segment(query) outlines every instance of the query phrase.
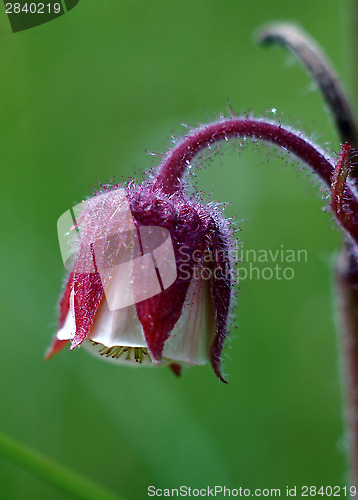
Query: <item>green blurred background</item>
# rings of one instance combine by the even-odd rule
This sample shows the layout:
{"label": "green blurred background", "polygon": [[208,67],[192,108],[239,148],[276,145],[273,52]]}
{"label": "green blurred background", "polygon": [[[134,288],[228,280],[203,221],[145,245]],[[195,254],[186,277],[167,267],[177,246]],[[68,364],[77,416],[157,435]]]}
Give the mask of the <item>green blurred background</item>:
{"label": "green blurred background", "polygon": [[[299,127],[331,150],[339,151],[339,141],[319,96],[300,67],[281,49],[265,49],[254,44],[253,33],[263,23],[279,20],[297,21],[324,46],[347,86],[351,87],[350,5],[347,1],[217,0],[146,1],[82,0],[69,14],[39,27],[13,35],[2,5],[0,18],[1,113],[0,130],[2,229],[1,261],[2,265],[0,374],[1,378],[1,431],[133,500],[147,498],[147,486],[164,487],[222,485],[229,487],[274,488],[298,485],[345,485],[346,475],[338,337],[334,310],[333,261],[342,240],[329,215],[323,212],[322,191],[307,173],[263,147],[246,147],[240,155],[229,143],[197,173],[196,186],[216,200],[231,203],[226,212],[243,228],[239,236],[246,249],[307,249],[309,262],[294,265],[295,277],[292,281],[244,280],[238,294],[237,323],[224,354],[227,387],[217,380],[209,366],[186,369],[179,380],[167,369],[129,369],[98,361],[82,350],[70,353],[67,349],[47,363],[42,359],[56,328],[56,307],[64,273],[56,233],[56,219],[72,205],[81,201],[99,181],[126,178],[154,166],[157,160],[145,151],[162,152],[169,146],[172,133],[184,134],[183,122],[194,126],[228,110],[228,97],[237,113],[250,110],[261,116],[274,107],[283,123]],[[0,496],[7,499],[62,499],[66,497],[0,457]]]}

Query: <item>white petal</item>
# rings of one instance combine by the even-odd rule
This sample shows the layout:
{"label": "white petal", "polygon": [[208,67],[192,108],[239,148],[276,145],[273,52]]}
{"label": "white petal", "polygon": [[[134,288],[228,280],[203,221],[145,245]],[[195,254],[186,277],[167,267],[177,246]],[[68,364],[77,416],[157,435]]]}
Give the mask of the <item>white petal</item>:
{"label": "white petal", "polygon": [[61,329],[57,333],[56,335],[59,340],[69,340],[73,339],[76,331],[76,328],[74,314],[74,291],[72,290],[70,297],[69,303],[70,303],[68,312],[64,323]]}
{"label": "white petal", "polygon": [[[143,366],[152,366],[153,364],[147,349],[147,344],[144,337],[142,326],[137,316],[135,306],[131,306],[115,311],[110,311],[106,300],[104,297],[96,314],[94,323],[89,332],[88,337],[82,344],[85,349],[95,356],[110,362],[124,365]],[[74,294],[72,290],[70,298],[70,307],[63,327],[58,332],[56,337],[60,340],[71,340],[74,336],[76,329],[74,317]]]}
{"label": "white petal", "polygon": [[[148,347],[145,340],[142,326],[137,316],[135,305],[113,311],[109,310],[107,302],[104,297],[95,316],[94,322],[88,334],[88,338],[107,347],[119,346],[136,347]],[[74,314],[74,292],[72,291],[70,297],[70,307],[64,325],[57,333],[58,340],[69,340],[73,339],[76,329]]]}
{"label": "white petal", "polygon": [[131,306],[110,312],[107,302],[104,298],[96,315],[95,321],[88,335],[88,339],[83,342],[83,347],[93,355],[107,361],[118,364],[138,366],[144,366],[153,364],[148,353],[147,344],[145,340],[141,323],[138,319],[135,306]]}
{"label": "white petal", "polygon": [[96,314],[94,323],[88,334],[88,338],[96,342],[104,345],[108,347],[118,346],[137,347],[148,347],[144,335],[142,326],[137,316],[136,308],[134,305],[112,311],[109,310],[107,302],[104,297]]}
{"label": "white petal", "polygon": [[216,325],[215,318],[215,311],[209,287],[209,280],[195,280],[190,284],[181,315],[164,346],[163,357],[175,361],[182,361],[194,365],[205,364],[208,360],[209,348],[215,334]]}

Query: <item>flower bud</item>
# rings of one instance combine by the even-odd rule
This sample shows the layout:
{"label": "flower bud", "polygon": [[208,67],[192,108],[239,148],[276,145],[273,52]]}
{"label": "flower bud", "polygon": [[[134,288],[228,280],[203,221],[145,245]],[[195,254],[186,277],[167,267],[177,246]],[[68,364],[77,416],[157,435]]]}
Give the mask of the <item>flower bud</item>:
{"label": "flower bud", "polygon": [[59,219],[61,248],[65,263],[72,262],[69,276],[60,305],[59,328],[48,356],[49,358],[71,340],[71,350],[81,344],[93,354],[111,362],[136,366],[168,364],[178,375],[182,364],[201,365],[210,360],[217,376],[224,380],[220,366],[221,351],[227,330],[227,324],[232,295],[232,278],[230,270],[230,249],[231,233],[228,222],[223,218],[217,206],[202,203],[197,197],[188,198],[181,189],[169,195],[154,183],[148,182],[141,185],[129,184],[126,188],[114,186],[75,207],[72,227],[66,231],[64,221],[70,220],[68,212]]}
{"label": "flower bud", "polygon": [[59,351],[70,340],[72,349],[82,344],[95,354],[114,362],[138,365],[153,365],[168,364],[177,375],[182,364],[203,364],[209,359],[217,376],[225,382],[221,372],[221,353],[226,336],[233,291],[230,257],[233,240],[228,220],[224,219],[218,206],[204,203],[196,196],[189,196],[184,192],[182,178],[194,157],[204,149],[221,140],[237,137],[251,138],[267,141],[287,150],[306,163],[332,192],[332,208],[337,222],[342,227],[354,250],[358,255],[358,195],[352,181],[347,179],[350,164],[348,143],[344,148],[336,167],[321,150],[302,135],[271,121],[233,116],[194,129],[164,155],[156,178],[139,185],[130,182],[127,186],[105,186],[103,192],[84,202],[61,216],[58,223],[62,256],[66,266],[70,272],[60,305],[59,329],[47,357]]}

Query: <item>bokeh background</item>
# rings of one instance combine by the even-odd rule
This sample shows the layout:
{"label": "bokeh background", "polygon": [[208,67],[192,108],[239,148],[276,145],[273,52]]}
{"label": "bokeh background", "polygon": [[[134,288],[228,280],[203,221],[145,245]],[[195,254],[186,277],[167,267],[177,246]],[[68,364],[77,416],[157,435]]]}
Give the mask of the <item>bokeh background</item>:
{"label": "bokeh background", "polygon": [[[158,160],[145,152],[166,152],[172,134],[184,134],[183,122],[192,125],[210,120],[228,109],[228,98],[236,112],[251,111],[260,117],[273,108],[281,122],[299,127],[331,151],[339,151],[339,142],[321,99],[302,70],[281,48],[265,49],[254,43],[253,32],[264,23],[279,20],[294,20],[312,34],[325,48],[354,99],[351,71],[353,53],[350,5],[347,1],[217,0],[146,1],[82,0],[72,11],[61,18],[31,30],[12,34],[3,6],[0,15],[1,116],[0,123],[1,191],[1,266],[0,431],[132,499],[146,499],[149,484],[161,488],[215,486],[255,488],[283,488],[296,485],[345,485],[346,478],[339,351],[332,271],[342,238],[328,215],[318,183],[280,153],[269,153],[264,147],[248,146],[239,154],[231,144],[223,145],[211,161],[204,161],[193,182],[214,200],[231,203],[225,212],[242,228],[239,237],[246,249],[307,249],[308,262],[294,264],[295,278],[290,281],[244,280],[238,294],[236,325],[224,354],[229,386],[218,381],[209,366],[186,369],[179,380],[167,369],[134,369],[119,367],[96,360],[81,349],[71,354],[67,349],[48,363],[42,358],[56,328],[56,308],[64,273],[57,240],[56,221],[63,212],[89,194],[97,182],[130,177],[154,166]],[[0,457],[0,498],[64,500],[64,495]]]}

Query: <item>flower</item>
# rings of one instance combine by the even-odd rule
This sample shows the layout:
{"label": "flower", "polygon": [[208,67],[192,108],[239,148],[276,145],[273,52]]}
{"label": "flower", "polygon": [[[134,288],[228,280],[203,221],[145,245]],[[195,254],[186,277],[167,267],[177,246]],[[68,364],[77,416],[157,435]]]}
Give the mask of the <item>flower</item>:
{"label": "flower", "polygon": [[156,177],[139,185],[132,182],[124,186],[104,186],[103,191],[74,209],[74,222],[70,231],[61,231],[72,220],[69,212],[59,219],[60,232],[73,236],[73,241],[60,243],[65,262],[73,262],[60,305],[60,315],[58,332],[47,356],[51,357],[71,340],[71,350],[82,344],[93,353],[115,362],[138,365],[149,364],[167,364],[179,375],[182,363],[202,364],[210,360],[215,373],[225,383],[221,368],[221,353],[227,335],[229,314],[232,306],[233,286],[230,257],[233,244],[233,232],[218,205],[205,203],[197,195],[187,196],[182,178],[195,156],[211,144],[234,137],[250,137],[270,142],[291,152],[310,166],[328,188],[332,188],[334,203],[332,207],[336,220],[356,250],[358,243],[358,198],[354,185],[347,177],[349,166],[349,145],[344,146],[340,159],[336,166],[321,150],[302,135],[271,121],[232,116],[194,129],[164,156]]}
{"label": "flower", "polygon": [[60,314],[58,331],[47,357],[51,357],[71,340],[71,350],[81,345],[95,355],[115,363],[135,365],[168,365],[179,375],[182,364],[199,365],[210,361],[217,376],[225,381],[221,371],[221,352],[227,333],[227,327],[233,292],[233,285],[230,270],[230,250],[232,243],[232,232],[218,205],[202,203],[198,196],[187,196],[182,188],[169,195],[157,182],[149,181],[138,186],[133,181],[126,186],[106,186],[103,191],[83,203],[75,210],[77,217],[68,235],[72,237],[71,250],[75,257],[60,304]]}

